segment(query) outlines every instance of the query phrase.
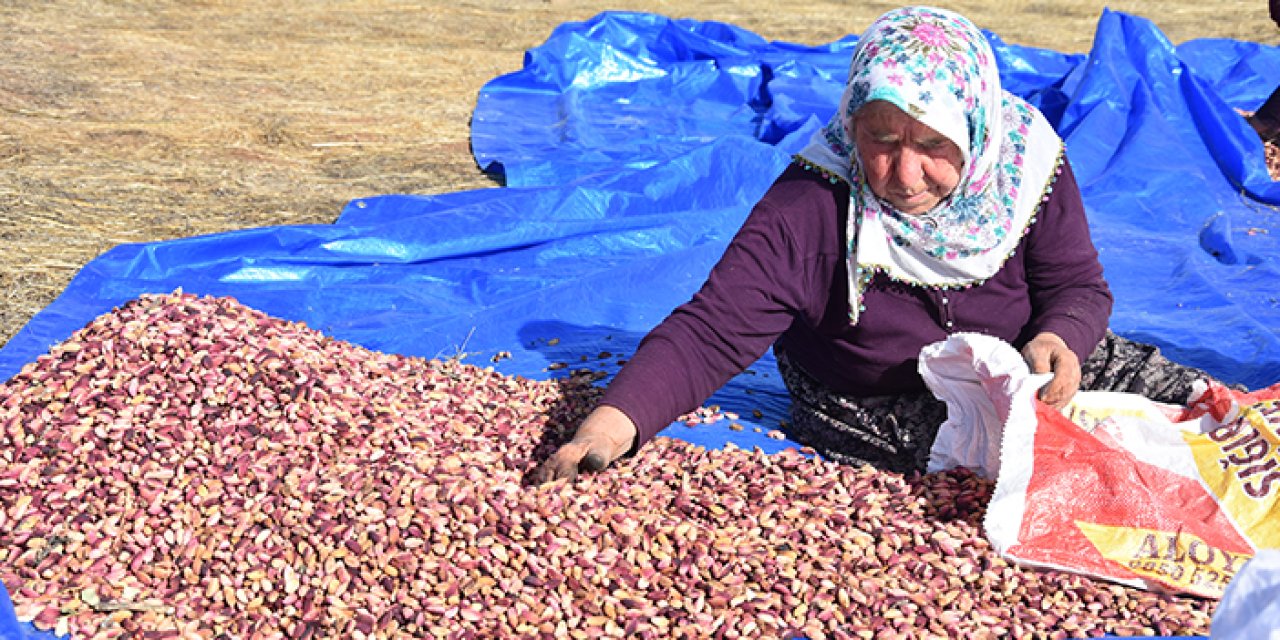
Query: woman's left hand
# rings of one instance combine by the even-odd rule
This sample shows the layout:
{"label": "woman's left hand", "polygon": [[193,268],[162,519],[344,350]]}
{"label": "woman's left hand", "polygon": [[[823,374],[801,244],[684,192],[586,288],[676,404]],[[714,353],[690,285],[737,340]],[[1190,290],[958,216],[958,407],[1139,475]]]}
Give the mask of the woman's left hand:
{"label": "woman's left hand", "polygon": [[1033,373],[1053,373],[1053,379],[1039,390],[1039,399],[1059,410],[1068,403],[1079,389],[1081,381],[1081,369],[1079,359],[1056,334],[1046,332],[1039,334],[1024,346],[1021,353]]}

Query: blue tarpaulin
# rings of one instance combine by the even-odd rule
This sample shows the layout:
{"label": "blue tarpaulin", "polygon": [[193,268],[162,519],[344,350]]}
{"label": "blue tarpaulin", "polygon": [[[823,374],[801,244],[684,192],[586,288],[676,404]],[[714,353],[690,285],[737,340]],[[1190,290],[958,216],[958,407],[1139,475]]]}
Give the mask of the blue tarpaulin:
{"label": "blue tarpaulin", "polygon": [[[480,92],[472,123],[472,147],[480,168],[503,176],[507,186],[432,196],[384,195],[352,200],[333,224],[267,227],[170,241],[117,246],[86,265],[61,295],[0,349],[0,376],[8,377],[97,316],[144,293],[185,292],[222,296],[376,350],[428,357],[455,356],[508,373],[546,379],[578,366],[614,373],[617,361],[597,357],[602,351],[625,357],[653,325],[693,294],[755,201],[835,107],[856,38],[851,36],[819,47],[769,41],[732,25],[612,11],[555,29],[546,43],[528,52],[522,70],[493,79]],[[1175,47],[1146,19],[1110,11],[1101,14],[1092,52],[1069,54],[1008,44],[991,33],[1006,87],[1040,107],[1065,138],[1116,303],[1111,327],[1122,335],[1157,344],[1172,358],[1207,370],[1224,380],[1256,387],[1280,381],[1280,184],[1268,178],[1261,142],[1236,110],[1254,110],[1280,82],[1280,48],[1229,40],[1195,40]],[[772,451],[795,443],[762,436],[786,417],[787,398],[769,355],[709,400],[742,415],[749,429],[671,426],[666,433],[715,447],[728,441]],[[22,638],[10,630],[0,607],[0,638]],[[491,365],[491,358],[504,350],[513,356]]]}

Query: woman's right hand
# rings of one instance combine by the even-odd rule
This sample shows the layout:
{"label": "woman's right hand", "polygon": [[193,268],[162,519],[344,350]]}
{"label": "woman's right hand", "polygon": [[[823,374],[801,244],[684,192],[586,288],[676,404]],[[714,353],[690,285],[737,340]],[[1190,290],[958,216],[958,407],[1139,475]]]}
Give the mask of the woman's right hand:
{"label": "woman's right hand", "polygon": [[633,448],[637,435],[637,428],[628,416],[612,406],[602,405],[592,411],[579,427],[571,441],[563,445],[528,476],[531,484],[537,485],[561,479],[575,479],[580,470],[600,471]]}

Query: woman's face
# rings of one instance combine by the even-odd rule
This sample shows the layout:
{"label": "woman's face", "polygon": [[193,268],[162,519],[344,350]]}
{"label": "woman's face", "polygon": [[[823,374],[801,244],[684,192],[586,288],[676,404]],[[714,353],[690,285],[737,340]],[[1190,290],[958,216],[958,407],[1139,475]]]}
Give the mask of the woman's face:
{"label": "woman's face", "polygon": [[880,198],[904,214],[915,215],[930,211],[952,192],[960,181],[963,159],[960,149],[946,137],[908,115],[897,107],[883,100],[874,100],[864,105],[854,114],[852,134],[866,179],[872,191]]}

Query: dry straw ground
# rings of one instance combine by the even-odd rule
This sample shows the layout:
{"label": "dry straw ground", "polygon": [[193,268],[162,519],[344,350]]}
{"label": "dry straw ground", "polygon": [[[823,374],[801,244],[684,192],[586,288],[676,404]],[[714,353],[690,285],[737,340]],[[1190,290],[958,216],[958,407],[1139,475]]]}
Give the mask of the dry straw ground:
{"label": "dry straw ground", "polygon": [[[471,161],[467,124],[478,91],[488,79],[520,68],[524,51],[541,43],[558,23],[584,20],[606,9],[633,10],[737,24],[771,39],[818,45],[861,30],[872,18],[899,3],[882,1],[705,0],[698,2],[659,0],[472,0],[400,2],[394,0],[194,1],[125,0],[0,0],[0,335],[0,345],[60,293],[83,264],[118,243],[153,241],[255,226],[331,222],[349,199],[380,193],[439,193],[494,185]],[[1280,44],[1280,33],[1267,18],[1265,0],[1121,0],[1108,4],[1093,0],[959,0],[934,3],[960,11],[1010,42],[1070,52],[1088,51],[1103,6],[1152,19],[1174,43],[1201,37],[1220,37]]]}

